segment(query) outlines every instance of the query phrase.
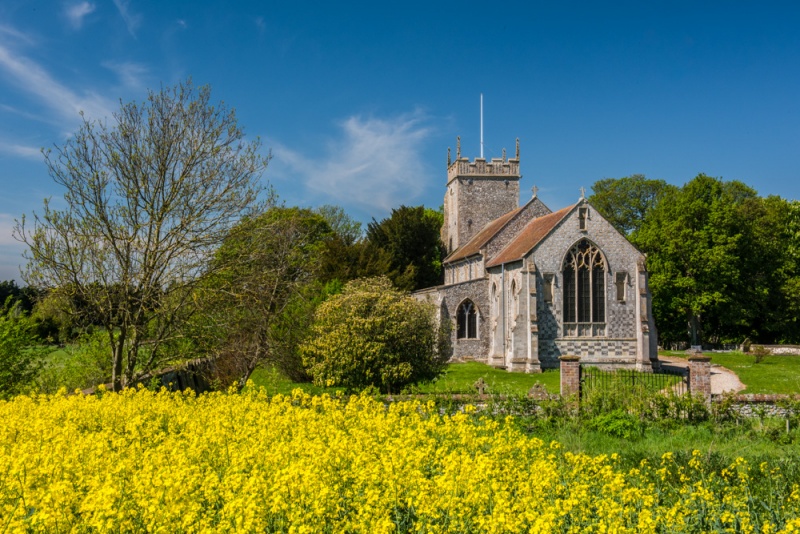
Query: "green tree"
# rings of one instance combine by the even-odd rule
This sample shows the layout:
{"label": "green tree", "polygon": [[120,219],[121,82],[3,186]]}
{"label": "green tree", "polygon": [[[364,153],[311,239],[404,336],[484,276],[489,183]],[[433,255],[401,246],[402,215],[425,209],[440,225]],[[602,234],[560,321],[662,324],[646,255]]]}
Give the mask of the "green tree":
{"label": "green tree", "polygon": [[62,145],[45,153],[45,161],[52,179],[65,190],[63,208],[55,208],[46,199],[43,212],[17,224],[14,235],[28,246],[26,282],[40,288],[68,288],[76,299],[85,302],[107,333],[111,350],[113,386],[117,389],[135,381],[136,377],[170,359],[166,346],[180,334],[183,324],[194,311],[194,290],[219,244],[245,211],[253,207],[260,191],[259,178],[268,161],[260,155],[260,141],[247,142],[234,113],[223,104],[212,105],[209,87],[195,89],[190,81],[149,93],[145,103],[124,103],[109,122],[94,122],[84,119],[80,129]]}
{"label": "green tree", "polygon": [[442,262],[445,250],[440,237],[443,216],[441,212],[423,207],[412,207],[403,206],[393,210],[391,216],[379,222],[374,220],[368,225],[366,240],[369,247],[382,250],[388,255],[389,270],[385,273],[399,289],[411,291],[441,284],[443,280]]}
{"label": "green tree", "polygon": [[347,245],[352,245],[362,238],[363,232],[361,223],[355,220],[345,212],[343,208],[339,206],[329,205],[323,205],[315,210],[328,224],[333,232]]}
{"label": "green tree", "polygon": [[275,365],[291,378],[301,380],[308,378],[303,369],[297,347],[304,338],[311,322],[316,305],[330,292],[336,291],[335,285],[325,286],[318,282],[319,257],[332,232],[326,221],[311,210],[296,208],[273,207],[262,214],[246,218],[230,232],[212,262],[214,275],[208,277],[198,294],[203,307],[194,322],[193,337],[197,339],[204,352],[217,356],[217,367],[224,382],[243,386],[254,369],[264,363]]}
{"label": "green tree", "polygon": [[322,386],[342,386],[352,390],[373,386],[385,392],[397,392],[406,385],[433,378],[443,371],[449,354],[447,348],[449,333],[440,329],[431,305],[417,301],[394,287],[387,277],[353,280],[345,285],[341,293],[333,296],[319,306],[310,336],[301,347],[304,362],[315,383]]}
{"label": "green tree", "polygon": [[593,193],[588,200],[615,228],[625,235],[631,234],[639,228],[649,212],[657,205],[660,199],[677,189],[662,180],[647,179],[644,175],[637,174],[626,177],[620,178],[607,178],[595,182],[592,187]]}
{"label": "green tree", "polygon": [[14,280],[0,282],[0,303],[6,303],[9,297],[12,298],[13,302],[19,305],[23,311],[30,313],[34,307],[35,303],[41,296],[40,292],[34,288],[27,286],[20,288]]}
{"label": "green tree", "polygon": [[647,259],[655,316],[663,342],[687,339],[687,334],[693,344],[700,344],[701,335],[708,341],[731,341],[739,336],[743,309],[747,305],[743,289],[748,282],[743,258],[749,249],[746,237],[751,220],[744,216],[746,206],[757,197],[755,191],[740,182],[727,182],[701,174],[672,194],[665,197],[649,212],[639,230],[632,236],[635,244],[648,254]]}
{"label": "green tree", "polygon": [[800,340],[798,328],[798,317],[800,313],[800,272],[797,252],[800,241],[798,237],[798,220],[800,203],[775,196],[751,199],[743,203],[739,213],[744,228],[741,258],[744,284],[736,290],[743,302],[740,317],[741,330],[739,334],[759,343],[796,342]]}
{"label": "green tree", "polygon": [[0,312],[0,399],[6,399],[22,392],[30,385],[40,368],[43,354],[42,350],[35,347],[37,340],[35,333],[35,324],[21,308],[19,304],[14,304],[12,298],[8,298]]}

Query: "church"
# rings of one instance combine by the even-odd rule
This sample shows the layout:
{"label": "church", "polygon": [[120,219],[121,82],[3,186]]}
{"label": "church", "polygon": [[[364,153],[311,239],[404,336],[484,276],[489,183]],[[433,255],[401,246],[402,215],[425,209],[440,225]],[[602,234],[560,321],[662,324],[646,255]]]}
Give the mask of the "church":
{"label": "church", "polygon": [[511,371],[535,373],[548,368],[558,368],[560,356],[579,356],[584,363],[606,368],[633,368],[643,371],[658,370],[657,341],[644,255],[590,205],[582,191],[578,202],[554,212],[538,198],[535,186],[531,197],[520,206],[520,159],[517,139],[515,156],[489,159],[461,157],[460,141],[453,161],[448,148],[447,179],[441,236],[448,253],[443,263],[444,285],[416,292],[415,297],[435,303],[443,320],[452,324],[452,361],[476,360]]}

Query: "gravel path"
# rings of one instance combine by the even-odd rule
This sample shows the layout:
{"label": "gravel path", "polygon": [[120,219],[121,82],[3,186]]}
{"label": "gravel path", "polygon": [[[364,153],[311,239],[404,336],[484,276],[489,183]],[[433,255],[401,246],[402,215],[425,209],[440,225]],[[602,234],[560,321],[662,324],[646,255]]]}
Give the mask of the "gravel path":
{"label": "gravel path", "polygon": [[[737,375],[733,372],[719,365],[711,364],[710,377],[711,393],[715,395],[731,391],[736,392],[743,390],[746,386],[742,384]],[[678,368],[688,368],[688,361],[680,358],[662,357],[660,355],[659,359],[663,366]]]}

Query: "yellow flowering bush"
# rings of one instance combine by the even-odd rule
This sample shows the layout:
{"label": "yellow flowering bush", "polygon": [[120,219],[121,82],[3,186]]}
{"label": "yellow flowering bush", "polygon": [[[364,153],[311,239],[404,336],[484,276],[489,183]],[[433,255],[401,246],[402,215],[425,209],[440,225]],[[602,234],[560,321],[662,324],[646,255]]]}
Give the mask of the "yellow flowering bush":
{"label": "yellow flowering bush", "polygon": [[[594,457],[566,452],[557,445],[524,435],[512,424],[483,416],[470,407],[455,415],[441,415],[432,403],[414,401],[385,404],[367,396],[342,399],[296,393],[269,398],[262,390],[244,394],[195,394],[129,390],[119,394],[105,393],[99,396],[21,396],[0,404],[0,532],[620,532],[800,532],[800,488],[782,483],[782,474],[768,465],[750,466],[740,459],[717,474],[705,470],[699,453],[688,464],[678,465],[669,453],[653,465],[644,460],[636,469],[623,469],[616,455]],[[769,503],[754,499],[751,489],[755,477],[769,477],[774,487]]]}

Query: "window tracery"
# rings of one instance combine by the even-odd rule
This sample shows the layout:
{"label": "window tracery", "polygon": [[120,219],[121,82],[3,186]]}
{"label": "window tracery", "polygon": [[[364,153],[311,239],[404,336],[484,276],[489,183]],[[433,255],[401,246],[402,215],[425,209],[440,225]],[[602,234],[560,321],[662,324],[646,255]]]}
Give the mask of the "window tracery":
{"label": "window tracery", "polygon": [[605,336],[605,304],[606,262],[598,247],[586,239],[582,239],[572,247],[565,257],[563,269],[563,301],[564,305],[563,316],[565,335],[570,336]]}
{"label": "window tracery", "polygon": [[457,339],[477,339],[477,312],[472,300],[466,300],[460,304],[457,310]]}

